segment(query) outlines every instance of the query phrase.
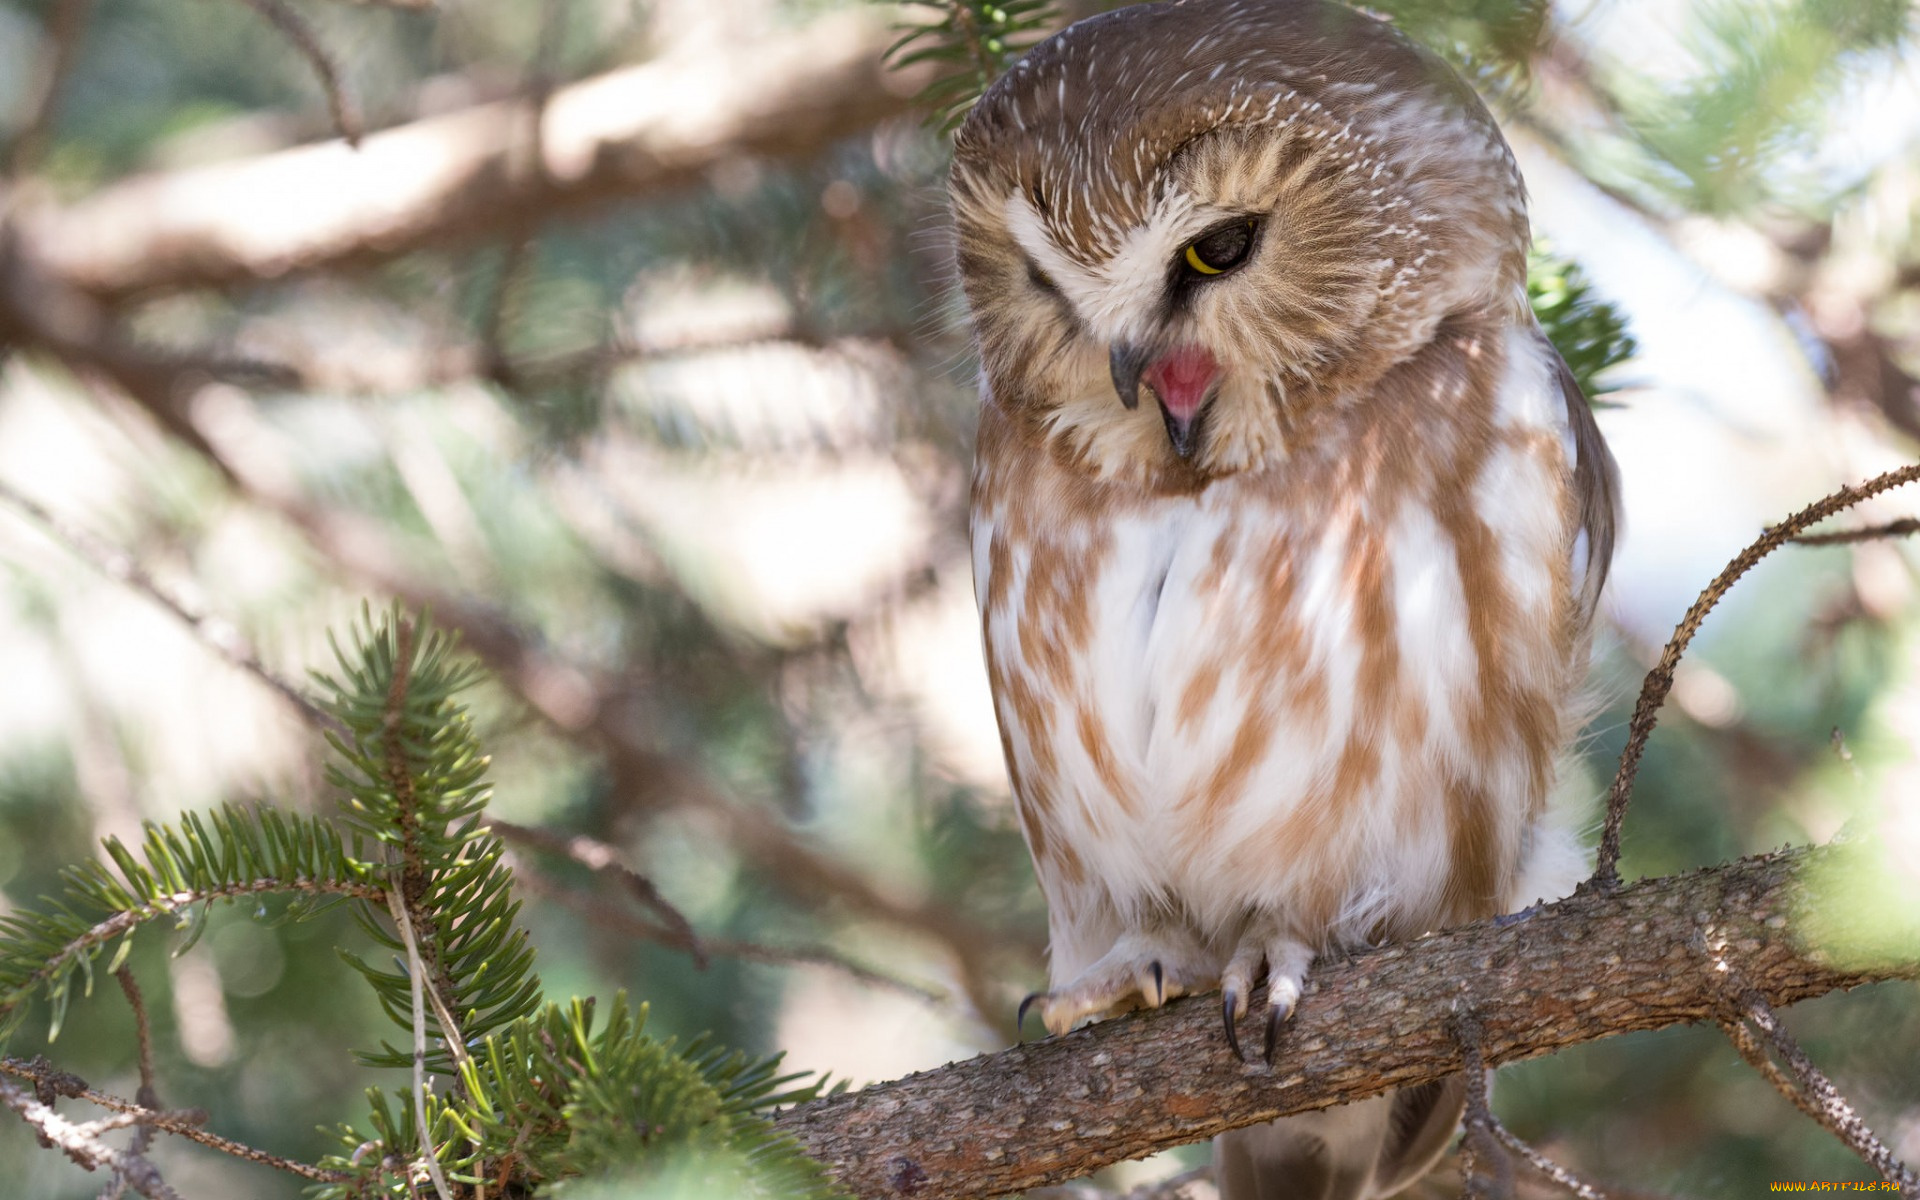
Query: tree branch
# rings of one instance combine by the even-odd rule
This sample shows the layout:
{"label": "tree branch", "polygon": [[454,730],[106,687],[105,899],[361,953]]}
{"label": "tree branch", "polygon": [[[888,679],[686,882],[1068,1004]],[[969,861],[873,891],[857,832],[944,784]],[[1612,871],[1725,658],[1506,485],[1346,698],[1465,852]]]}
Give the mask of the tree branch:
{"label": "tree branch", "polygon": [[43,1059],[24,1061],[0,1055],[0,1074],[31,1080],[42,1104],[51,1105],[54,1096],[74,1097],[137,1119],[136,1124],[170,1133],[240,1160],[289,1173],[316,1183],[347,1183],[354,1177],[346,1172],[329,1170],[280,1157],[202,1130],[208,1114],[200,1110],[161,1112],[91,1088],[75,1076],[55,1070]]}
{"label": "tree branch", "polygon": [[299,147],[246,160],[133,178],[69,207],[21,213],[21,236],[47,271],[105,301],[153,291],[272,280],[290,271],[368,265],[429,245],[468,244],[614,199],[657,194],[698,183],[714,166],[745,155],[804,161],[834,142],[910,110],[927,72],[887,69],[881,56],[893,36],[883,14],[869,9],[827,17],[794,34],[742,46],[721,61],[709,56],[656,62],[618,70],[553,92],[535,131],[523,101],[496,102],[365,136],[357,151],[338,141]]}
{"label": "tree branch", "polygon": [[1718,1018],[1726,1010],[1721,982],[1694,949],[1704,939],[1770,1003],[1785,1004],[1877,980],[1920,977],[1920,948],[1899,959],[1870,963],[1833,962],[1817,948],[1863,918],[1843,904],[1820,905],[1805,876],[1852,860],[1854,848],[1785,851],[1602,893],[1592,890],[1552,905],[1320,965],[1281,1040],[1275,1069],[1236,1063],[1224,1048],[1215,1001],[1187,1002],[795,1108],[775,1120],[858,1197],[933,1200],[995,1196],[1072,1178],[1111,1164],[1241,1127],[1442,1077],[1461,1069],[1455,1011],[1470,1005],[1481,1026],[1484,1060],[1490,1067],[1618,1034]]}

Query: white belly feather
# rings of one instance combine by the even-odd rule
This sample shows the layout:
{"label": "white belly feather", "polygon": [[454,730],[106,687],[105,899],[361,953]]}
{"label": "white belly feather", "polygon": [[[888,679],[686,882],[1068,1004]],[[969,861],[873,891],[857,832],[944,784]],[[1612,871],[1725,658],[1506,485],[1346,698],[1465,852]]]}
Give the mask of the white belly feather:
{"label": "white belly feather", "polygon": [[[1252,914],[1300,915],[1295,934],[1315,946],[1410,934],[1439,923],[1452,866],[1445,795],[1463,782],[1485,796],[1510,887],[1525,830],[1543,801],[1539,771],[1475,750],[1465,724],[1488,680],[1469,634],[1469,603],[1455,546],[1424,503],[1381,504],[1363,490],[1304,497],[1251,475],[1218,480],[1197,494],[1132,506],[1095,526],[1066,524],[1039,532],[1054,559],[1084,565],[1091,596],[1083,608],[1034,601],[1035,543],[1009,537],[1005,510],[975,508],[976,577],[1002,729],[1021,804],[1042,882],[1049,896],[1054,980],[1069,979],[1110,947],[1119,930],[1156,910],[1224,952]],[[1508,600],[1517,611],[1495,685],[1527,688],[1558,709],[1567,694],[1566,574],[1549,568],[1569,551],[1560,430],[1533,355],[1517,355],[1502,384],[1502,426],[1526,434],[1494,451],[1472,487],[1473,511],[1492,537]],[[1391,668],[1392,711],[1366,705],[1367,672]]]}

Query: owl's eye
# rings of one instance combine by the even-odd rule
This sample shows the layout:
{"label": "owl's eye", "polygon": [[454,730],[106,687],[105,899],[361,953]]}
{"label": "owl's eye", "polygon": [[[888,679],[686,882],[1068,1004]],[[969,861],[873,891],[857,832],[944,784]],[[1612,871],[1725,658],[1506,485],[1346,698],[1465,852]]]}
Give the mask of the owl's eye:
{"label": "owl's eye", "polygon": [[1202,276],[1213,276],[1221,274],[1241,264],[1247,257],[1252,247],[1255,224],[1251,221],[1242,221],[1216,228],[1189,244],[1184,250],[1184,263],[1190,271]]}

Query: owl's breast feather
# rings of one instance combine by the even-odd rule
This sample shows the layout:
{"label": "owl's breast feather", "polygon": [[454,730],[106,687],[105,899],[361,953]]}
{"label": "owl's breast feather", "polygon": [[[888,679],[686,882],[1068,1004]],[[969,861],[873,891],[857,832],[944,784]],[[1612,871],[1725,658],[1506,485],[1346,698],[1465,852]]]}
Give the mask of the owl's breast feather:
{"label": "owl's breast feather", "polygon": [[[1550,408],[1513,396],[1490,397],[1505,429],[1474,453],[1441,460],[1412,486],[1381,475],[1230,476],[1188,497],[1101,496],[1099,487],[1063,478],[1045,455],[988,457],[975,500],[975,557],[990,672],[1022,821],[1052,903],[1063,890],[1095,889],[1122,907],[1173,904],[1206,933],[1233,928],[1253,908],[1295,914],[1306,938],[1320,943],[1420,931],[1454,915],[1489,910],[1514,874],[1523,831],[1545,794],[1570,675],[1567,620],[1565,462],[1557,431],[1533,425]],[[1542,373],[1515,366],[1503,384],[1528,389]]]}

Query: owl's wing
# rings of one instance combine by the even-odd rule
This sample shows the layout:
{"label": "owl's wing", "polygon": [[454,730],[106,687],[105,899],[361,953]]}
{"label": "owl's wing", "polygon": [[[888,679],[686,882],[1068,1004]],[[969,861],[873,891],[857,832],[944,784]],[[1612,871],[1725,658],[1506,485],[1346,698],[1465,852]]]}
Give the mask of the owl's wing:
{"label": "owl's wing", "polygon": [[1589,403],[1571,369],[1542,334],[1545,351],[1556,371],[1566,410],[1568,443],[1572,462],[1576,509],[1580,519],[1574,562],[1576,585],[1586,618],[1592,618],[1609,571],[1621,518],[1619,506],[1620,486],[1618,468],[1598,426]]}

